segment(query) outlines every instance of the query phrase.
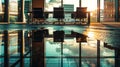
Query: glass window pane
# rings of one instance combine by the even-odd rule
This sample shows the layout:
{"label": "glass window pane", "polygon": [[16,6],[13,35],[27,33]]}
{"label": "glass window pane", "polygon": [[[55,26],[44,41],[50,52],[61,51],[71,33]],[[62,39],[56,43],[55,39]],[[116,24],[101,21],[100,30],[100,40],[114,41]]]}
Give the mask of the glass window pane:
{"label": "glass window pane", "polygon": [[[100,56],[103,57],[107,57],[105,56],[110,57],[114,57],[115,55],[115,50],[113,49],[111,49],[107,46],[101,46],[100,50],[101,48]],[[110,47],[110,44],[106,44],[109,45]],[[112,47],[112,46],[111,45],[111,47]]]}
{"label": "glass window pane", "polygon": [[68,38],[67,40],[67,37],[64,41],[63,46],[63,55],[67,57],[68,56],[79,56],[79,45],[80,44],[76,43],[76,38]]}
{"label": "glass window pane", "polygon": [[0,31],[0,56],[3,56],[4,54],[4,48],[3,35],[3,31]]}
{"label": "glass window pane", "polygon": [[115,0],[104,0],[104,17],[103,21],[115,21]]}
{"label": "glass window pane", "polygon": [[102,58],[100,62],[101,67],[115,67],[115,62],[114,58]]}
{"label": "glass window pane", "polygon": [[4,64],[4,48],[3,35],[3,31],[0,31],[0,67],[5,67],[3,66]]}
{"label": "glass window pane", "polygon": [[81,6],[83,7],[87,7],[87,11],[90,11],[91,15],[90,17],[92,18],[90,19],[92,22],[96,22],[97,20],[97,0],[81,0]]}
{"label": "glass window pane", "polygon": [[[72,13],[72,12],[76,11],[76,8],[79,7],[79,0],[63,0],[63,5],[65,13],[64,17],[65,15],[64,22],[74,22],[76,20],[74,19],[71,17]],[[71,12],[71,13],[70,14],[70,12]]]}
{"label": "glass window pane", "polygon": [[18,0],[9,0],[9,11],[10,17],[9,16],[10,19],[11,24],[13,22],[17,22],[18,18]]}
{"label": "glass window pane", "polygon": [[[9,53],[9,57],[10,55],[9,62],[11,66],[13,64],[21,58],[19,58],[18,47],[18,36],[17,31],[9,31],[9,51],[8,49]],[[16,57],[17,57],[17,58],[16,59]]]}
{"label": "glass window pane", "polygon": [[45,0],[45,7],[44,11],[53,11],[53,8],[56,7],[61,7],[61,0]]}
{"label": "glass window pane", "polygon": [[97,57],[97,40],[93,38],[87,38],[87,43],[81,43],[81,54],[84,58],[84,56],[89,57],[87,56],[92,57]]}
{"label": "glass window pane", "polygon": [[79,61],[78,63],[79,59],[77,58],[64,58],[63,61],[63,67],[79,67]]}
{"label": "glass window pane", "polygon": [[46,67],[61,67],[61,59],[59,58],[46,58]]}
{"label": "glass window pane", "polygon": [[79,0],[63,0],[63,5],[65,10],[66,9],[65,11],[76,11],[76,7],[79,7]]}
{"label": "glass window pane", "polygon": [[30,14],[31,16],[30,11],[32,11],[32,0],[25,0],[24,3],[25,1],[24,6],[24,18],[27,23],[28,23],[32,20],[30,18],[32,17],[30,16]]}
{"label": "glass window pane", "polygon": [[95,58],[82,58],[82,67],[97,67],[97,59]]}
{"label": "glass window pane", "polygon": [[104,18],[104,0],[100,0],[100,6],[101,4],[100,9],[100,21],[105,21],[103,20]]}
{"label": "glass window pane", "polygon": [[4,21],[3,20],[4,14],[3,10],[4,12],[4,7],[3,3],[4,5],[4,0],[0,0],[0,22]]}
{"label": "glass window pane", "polygon": [[53,38],[46,38],[45,41],[45,55],[48,56],[61,56],[61,43],[57,43],[53,42]]}

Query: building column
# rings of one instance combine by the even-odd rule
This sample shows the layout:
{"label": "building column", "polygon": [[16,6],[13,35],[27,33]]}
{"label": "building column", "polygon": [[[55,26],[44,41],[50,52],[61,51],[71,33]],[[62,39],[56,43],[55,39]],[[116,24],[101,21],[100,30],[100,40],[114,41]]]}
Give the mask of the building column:
{"label": "building column", "polygon": [[115,0],[115,22],[118,22],[119,20],[119,0]]}
{"label": "building column", "polygon": [[5,4],[4,17],[4,22],[8,22],[9,24],[9,0],[5,0]]}
{"label": "building column", "polygon": [[31,59],[31,64],[32,62],[31,67],[45,67],[45,63],[44,54],[44,39],[43,35],[44,37],[43,31],[39,30],[35,31],[32,31],[32,50],[31,54],[32,52]]}
{"label": "building column", "polygon": [[4,67],[9,67],[9,35],[8,31],[5,30],[4,33]]}
{"label": "building column", "polygon": [[120,67],[120,50],[119,49],[115,49],[115,67]]}
{"label": "building column", "polygon": [[24,22],[24,0],[20,0],[20,8],[19,6],[18,11],[19,15],[18,13],[19,17],[18,15],[18,21],[20,22]]}
{"label": "building column", "polygon": [[79,0],[79,7],[81,7],[81,0]]}
{"label": "building column", "polygon": [[97,67],[100,67],[100,40],[97,40]]}
{"label": "building column", "polygon": [[65,7],[63,5],[63,0],[61,0],[61,7]]}
{"label": "building column", "polygon": [[24,45],[23,41],[24,39],[24,35],[22,30],[19,30],[18,33],[18,43],[19,49],[18,47],[20,54],[20,67],[24,67]]}
{"label": "building column", "polygon": [[97,22],[100,22],[100,0],[97,0]]}

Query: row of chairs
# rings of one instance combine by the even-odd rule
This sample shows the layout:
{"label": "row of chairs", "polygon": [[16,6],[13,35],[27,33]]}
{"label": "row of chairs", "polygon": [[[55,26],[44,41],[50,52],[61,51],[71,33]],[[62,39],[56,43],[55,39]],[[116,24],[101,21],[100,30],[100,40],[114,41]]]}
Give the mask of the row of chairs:
{"label": "row of chairs", "polygon": [[[44,22],[44,19],[45,21],[48,17],[49,12],[48,14],[47,12],[45,13],[42,8],[33,8],[32,13],[32,19],[33,21],[31,22]],[[77,7],[77,8],[76,12],[72,12],[71,14],[71,18],[78,19],[80,20],[78,21],[84,21],[85,18],[87,18],[87,7]],[[64,14],[65,16],[64,12],[65,14],[64,9],[63,7],[54,7],[53,14],[53,18],[59,19],[58,20],[58,22],[63,22],[63,19],[65,18]]]}

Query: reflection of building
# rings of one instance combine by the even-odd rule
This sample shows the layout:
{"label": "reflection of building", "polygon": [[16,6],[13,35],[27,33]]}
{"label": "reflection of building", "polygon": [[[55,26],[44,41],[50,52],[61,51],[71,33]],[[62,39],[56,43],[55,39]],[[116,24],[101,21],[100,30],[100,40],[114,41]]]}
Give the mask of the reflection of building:
{"label": "reflection of building", "polygon": [[51,0],[48,2],[60,2],[60,0]]}
{"label": "reflection of building", "polygon": [[72,4],[64,4],[63,7],[64,7],[64,11],[74,11],[74,5]]}
{"label": "reflection of building", "polygon": [[115,5],[114,7],[115,3],[115,0],[104,0],[104,21],[115,21]]}
{"label": "reflection of building", "polygon": [[24,18],[27,22],[29,18],[28,16],[28,12],[32,11],[32,5],[31,1],[25,1],[25,6],[24,10],[25,18]]}

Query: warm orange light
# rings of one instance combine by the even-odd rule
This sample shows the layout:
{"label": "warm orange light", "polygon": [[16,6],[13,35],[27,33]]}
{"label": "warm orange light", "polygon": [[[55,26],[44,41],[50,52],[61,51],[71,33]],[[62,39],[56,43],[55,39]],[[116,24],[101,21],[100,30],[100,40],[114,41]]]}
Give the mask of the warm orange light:
{"label": "warm orange light", "polygon": [[94,32],[88,32],[87,36],[88,34],[88,37],[93,38],[94,38]]}
{"label": "warm orange light", "polygon": [[87,7],[87,11],[93,11],[97,9],[97,0],[82,0],[82,7]]}

